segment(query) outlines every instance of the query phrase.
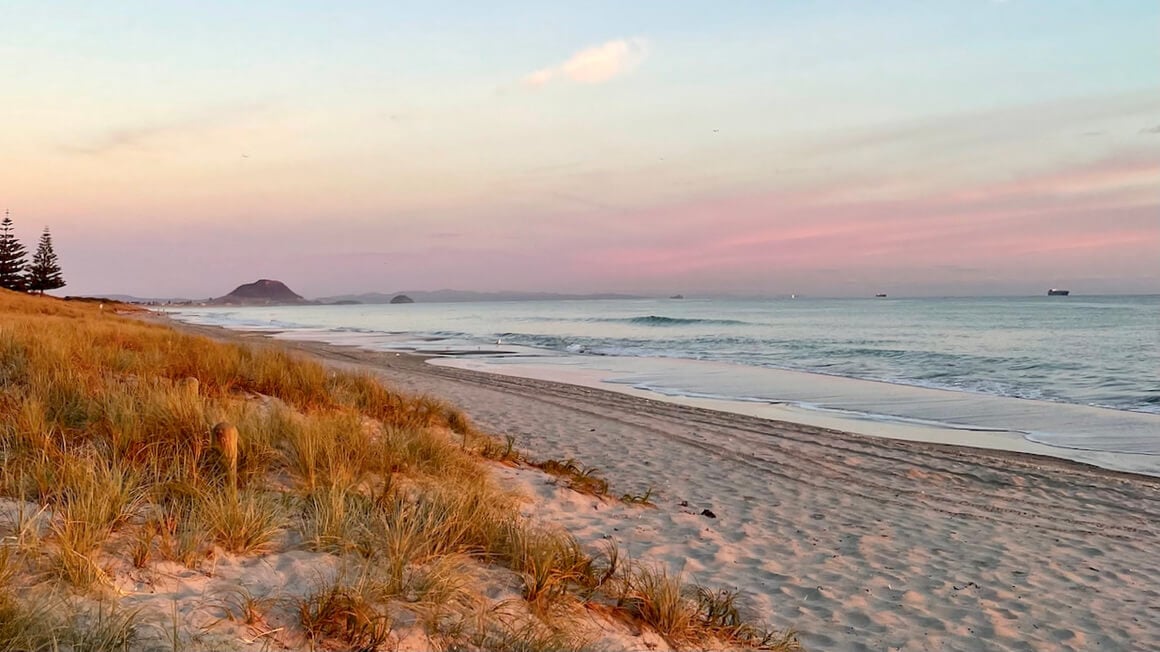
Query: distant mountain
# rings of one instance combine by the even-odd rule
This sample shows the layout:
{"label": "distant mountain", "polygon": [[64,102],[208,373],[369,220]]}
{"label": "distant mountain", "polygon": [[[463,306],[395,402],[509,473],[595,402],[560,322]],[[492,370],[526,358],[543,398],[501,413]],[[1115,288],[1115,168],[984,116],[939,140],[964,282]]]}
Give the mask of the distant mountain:
{"label": "distant mountain", "polygon": [[481,292],[450,290],[412,291],[389,293],[372,292],[368,293],[332,296],[318,299],[320,303],[333,303],[354,301],[366,304],[380,304],[391,303],[393,298],[403,295],[419,303],[488,302],[493,301],[539,301],[562,300],[612,300],[649,298],[641,296],[611,293],[595,294],[570,294],[539,292]]}
{"label": "distant mountain", "polygon": [[207,302],[211,305],[297,305],[314,303],[291,291],[282,281],[261,279],[252,283],[241,285],[225,296],[213,299]]}
{"label": "distant mountain", "polygon": [[389,303],[394,304],[409,304],[414,303],[414,300],[408,296],[404,294],[399,294],[391,299]]}

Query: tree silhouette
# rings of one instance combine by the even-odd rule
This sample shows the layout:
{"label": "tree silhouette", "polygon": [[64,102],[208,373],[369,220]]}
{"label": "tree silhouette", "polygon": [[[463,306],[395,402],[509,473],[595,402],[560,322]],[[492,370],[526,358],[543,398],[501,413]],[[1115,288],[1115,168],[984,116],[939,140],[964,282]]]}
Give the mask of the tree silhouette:
{"label": "tree silhouette", "polygon": [[7,210],[4,219],[0,223],[0,288],[18,291],[23,291],[25,286],[22,272],[25,265],[26,250],[12,232],[13,223]]}
{"label": "tree silhouette", "polygon": [[25,278],[25,286],[27,290],[42,294],[47,290],[54,290],[65,286],[58,260],[53,248],[50,230],[46,226],[40,238],[37,250],[33,256],[31,264],[27,268]]}

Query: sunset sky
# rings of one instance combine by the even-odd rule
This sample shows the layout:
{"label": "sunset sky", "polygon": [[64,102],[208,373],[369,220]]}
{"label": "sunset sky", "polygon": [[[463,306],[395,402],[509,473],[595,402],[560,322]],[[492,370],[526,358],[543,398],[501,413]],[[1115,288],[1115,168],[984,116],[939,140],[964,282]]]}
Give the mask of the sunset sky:
{"label": "sunset sky", "polygon": [[661,2],[196,2],[48,1],[0,3],[0,210],[10,209],[19,235],[30,248],[44,225],[52,230],[71,294],[126,293],[141,296],[215,297],[256,278],[277,278],[308,298],[350,292],[440,289],[851,295],[1038,294],[1055,285],[1081,293],[1160,292],[1160,1],[1039,0]]}

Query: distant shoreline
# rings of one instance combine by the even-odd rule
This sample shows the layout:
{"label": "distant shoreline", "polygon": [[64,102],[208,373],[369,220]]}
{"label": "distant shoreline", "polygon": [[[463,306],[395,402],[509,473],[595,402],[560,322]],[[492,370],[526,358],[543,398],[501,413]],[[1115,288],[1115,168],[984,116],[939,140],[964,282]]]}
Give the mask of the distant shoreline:
{"label": "distant shoreline", "polygon": [[[874,294],[842,296],[779,294],[771,295],[711,295],[689,294],[679,299],[666,295],[640,295],[598,294],[576,295],[559,294],[477,293],[473,296],[453,299],[430,298],[439,292],[414,291],[390,293],[366,293],[358,295],[337,295],[308,299],[304,303],[286,302],[269,302],[214,304],[212,298],[195,299],[183,298],[151,298],[113,293],[66,296],[65,299],[98,300],[102,299],[142,305],[168,306],[245,307],[365,305],[389,305],[393,296],[406,295],[414,299],[416,303],[474,303],[558,301],[643,301],[666,300],[693,302],[702,301],[853,301],[882,299]],[[887,298],[894,300],[939,300],[1022,299],[1049,298],[1045,293],[1032,294],[970,295],[924,295],[890,294]],[[1072,293],[1066,298],[1079,300],[1108,298],[1159,297],[1160,291],[1140,293]],[[375,300],[359,300],[357,296],[378,295]]]}

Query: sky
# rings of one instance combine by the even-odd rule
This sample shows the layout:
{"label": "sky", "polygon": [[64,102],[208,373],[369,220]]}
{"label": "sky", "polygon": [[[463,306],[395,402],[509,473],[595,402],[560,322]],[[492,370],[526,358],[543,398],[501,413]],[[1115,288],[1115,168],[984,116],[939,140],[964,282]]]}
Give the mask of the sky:
{"label": "sky", "polygon": [[259,278],[280,279],[303,296],[433,289],[829,296],[1030,295],[1058,286],[1084,293],[1160,293],[1160,3],[1150,0],[681,1],[495,2],[117,1],[7,0],[0,10],[0,210],[8,209],[26,246],[48,225],[69,285],[60,294],[122,293],[145,297],[210,297]]}

